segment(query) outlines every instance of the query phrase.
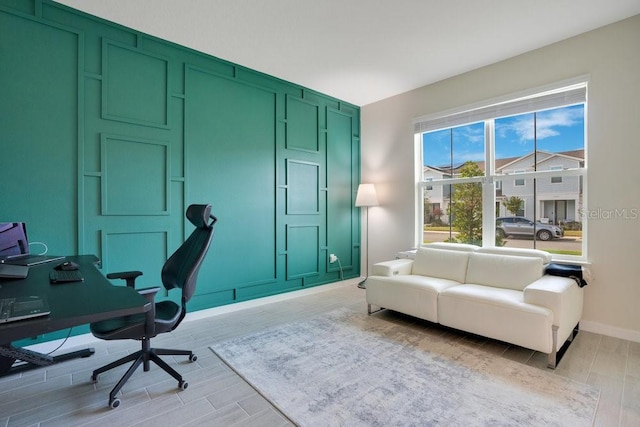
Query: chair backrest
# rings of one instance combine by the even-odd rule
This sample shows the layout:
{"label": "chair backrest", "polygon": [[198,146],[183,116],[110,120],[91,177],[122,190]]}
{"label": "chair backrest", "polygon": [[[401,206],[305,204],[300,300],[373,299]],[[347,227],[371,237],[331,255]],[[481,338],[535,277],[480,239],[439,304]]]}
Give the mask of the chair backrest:
{"label": "chair backrest", "polygon": [[167,290],[178,288],[182,288],[182,303],[183,309],[195,291],[198,272],[211,243],[214,231],[214,225],[217,220],[215,216],[211,215],[211,205],[194,205],[189,206],[185,215],[196,228],[187,239],[173,254],[165,263],[162,270],[161,277],[164,286]]}

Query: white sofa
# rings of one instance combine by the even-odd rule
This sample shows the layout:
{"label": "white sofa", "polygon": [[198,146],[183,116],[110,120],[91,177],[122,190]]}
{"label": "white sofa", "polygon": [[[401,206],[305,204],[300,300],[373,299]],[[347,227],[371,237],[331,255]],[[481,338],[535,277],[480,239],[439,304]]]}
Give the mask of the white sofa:
{"label": "white sofa", "polygon": [[372,306],[389,309],[454,328],[506,342],[548,354],[548,366],[554,369],[560,356],[558,352],[566,341],[563,352],[577,333],[583,305],[583,291],[573,279],[544,274],[544,268],[551,260],[550,254],[544,251],[498,247],[486,248],[463,244],[437,243],[418,248],[414,259],[399,259],[375,264],[366,282],[366,296],[369,314],[373,313]]}

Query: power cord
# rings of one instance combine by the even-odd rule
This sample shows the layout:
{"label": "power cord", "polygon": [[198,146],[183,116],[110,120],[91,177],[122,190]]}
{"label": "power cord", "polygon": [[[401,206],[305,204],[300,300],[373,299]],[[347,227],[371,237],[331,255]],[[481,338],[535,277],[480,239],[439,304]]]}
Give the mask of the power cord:
{"label": "power cord", "polygon": [[340,275],[340,280],[343,280],[343,271],[340,260],[339,259],[338,257],[337,260],[337,261],[339,265]]}
{"label": "power cord", "polygon": [[331,254],[330,257],[330,263],[338,262],[340,274],[339,276],[340,280],[343,280],[343,269],[340,262],[339,257],[333,254]]}
{"label": "power cord", "polygon": [[67,335],[59,346],[45,354],[50,355],[61,348],[67,341],[69,339],[73,328],[69,328],[69,331]]}
{"label": "power cord", "polygon": [[48,251],[48,246],[43,242],[29,242],[29,246],[36,244],[41,245],[44,247],[44,252],[43,252],[37,255],[45,255]]}

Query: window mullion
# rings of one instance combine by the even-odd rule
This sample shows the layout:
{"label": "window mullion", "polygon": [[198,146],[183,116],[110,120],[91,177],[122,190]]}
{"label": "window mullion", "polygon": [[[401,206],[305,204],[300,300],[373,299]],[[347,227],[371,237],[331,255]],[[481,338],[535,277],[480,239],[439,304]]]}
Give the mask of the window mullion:
{"label": "window mullion", "polygon": [[495,172],[495,125],[494,120],[485,120],[484,124],[485,128],[485,179],[483,185],[483,207],[482,211],[483,225],[482,233],[483,239],[483,246],[495,246],[495,203],[496,203],[494,178]]}

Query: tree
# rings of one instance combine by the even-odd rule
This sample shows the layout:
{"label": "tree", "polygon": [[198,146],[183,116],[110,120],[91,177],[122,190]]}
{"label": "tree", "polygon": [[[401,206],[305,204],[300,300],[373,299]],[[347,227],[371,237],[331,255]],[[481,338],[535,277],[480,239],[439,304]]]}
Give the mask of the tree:
{"label": "tree", "polygon": [[515,216],[521,208],[523,201],[522,199],[516,196],[512,196],[503,200],[502,203],[504,205],[508,212]]}
{"label": "tree", "polygon": [[[449,207],[449,214],[453,219],[451,223],[459,232],[457,240],[466,243],[482,243],[482,184],[478,182],[476,183],[470,183],[456,184],[453,190],[451,203]],[[468,161],[460,168],[460,177],[467,177],[482,176],[483,172],[475,162]]]}
{"label": "tree", "polygon": [[424,193],[423,200],[423,220],[425,224],[431,223],[431,216],[429,198],[425,189],[423,192]]}

